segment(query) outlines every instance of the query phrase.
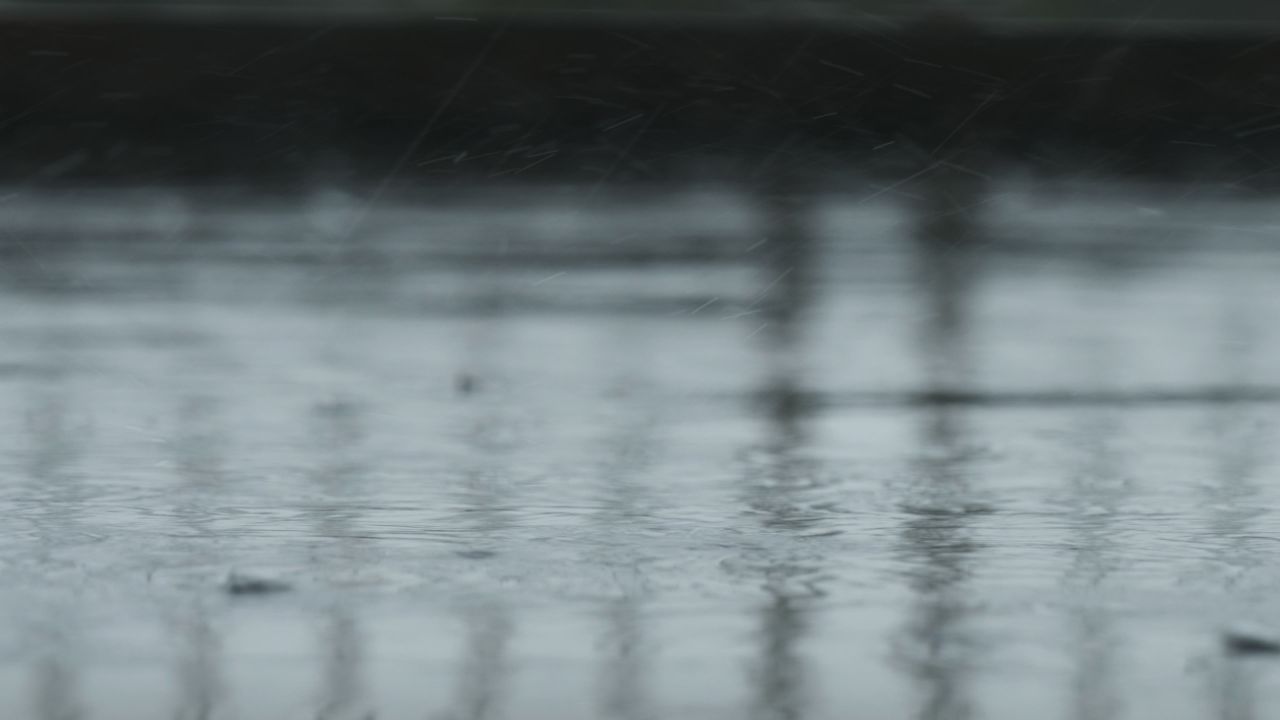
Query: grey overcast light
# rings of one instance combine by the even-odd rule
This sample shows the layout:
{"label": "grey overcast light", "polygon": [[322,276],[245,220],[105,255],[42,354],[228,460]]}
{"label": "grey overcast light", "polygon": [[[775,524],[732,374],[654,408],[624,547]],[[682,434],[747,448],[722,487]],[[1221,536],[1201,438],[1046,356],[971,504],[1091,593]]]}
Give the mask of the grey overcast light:
{"label": "grey overcast light", "polygon": [[0,720],[1269,720],[1280,713],[1280,2],[1255,0],[0,0]]}

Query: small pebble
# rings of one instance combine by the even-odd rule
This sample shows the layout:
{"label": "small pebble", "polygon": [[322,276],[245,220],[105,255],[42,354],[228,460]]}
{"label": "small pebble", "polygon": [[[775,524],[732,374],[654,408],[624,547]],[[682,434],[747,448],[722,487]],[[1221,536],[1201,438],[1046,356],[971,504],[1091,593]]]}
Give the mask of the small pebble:
{"label": "small pebble", "polygon": [[470,395],[478,390],[478,380],[474,375],[467,373],[463,373],[458,375],[455,381],[455,388],[459,394],[466,395]]}
{"label": "small pebble", "polygon": [[243,575],[235,573],[230,573],[224,586],[229,595],[260,595],[287,592],[293,589],[289,583],[280,580]]}
{"label": "small pebble", "polygon": [[1257,635],[1238,632],[1227,632],[1223,638],[1224,646],[1229,653],[1240,655],[1280,655],[1280,640],[1264,637]]}

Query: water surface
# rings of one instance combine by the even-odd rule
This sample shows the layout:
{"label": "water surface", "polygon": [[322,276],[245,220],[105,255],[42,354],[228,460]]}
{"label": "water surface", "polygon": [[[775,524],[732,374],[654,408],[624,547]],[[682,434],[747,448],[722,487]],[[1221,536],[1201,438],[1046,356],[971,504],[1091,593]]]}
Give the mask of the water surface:
{"label": "water surface", "polygon": [[[1279,212],[1264,202],[1015,187],[942,211],[898,195],[785,202],[711,191],[631,198],[576,190],[460,200],[388,200],[365,218],[359,197],[332,192],[281,205],[211,204],[194,192],[8,194],[0,208],[0,619],[0,716],[20,718],[848,718],[1266,718],[1280,699],[1280,664],[1224,655],[1219,630],[1242,623],[1280,629],[1276,470],[1280,292]],[[292,592],[232,598],[221,585],[232,570],[290,582]]]}

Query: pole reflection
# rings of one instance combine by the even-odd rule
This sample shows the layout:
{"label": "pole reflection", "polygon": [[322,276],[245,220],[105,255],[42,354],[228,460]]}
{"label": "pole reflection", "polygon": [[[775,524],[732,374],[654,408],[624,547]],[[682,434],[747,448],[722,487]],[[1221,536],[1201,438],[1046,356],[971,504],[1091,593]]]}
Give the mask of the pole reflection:
{"label": "pole reflection", "polygon": [[57,620],[46,622],[39,632],[39,642],[43,650],[38,658],[34,659],[31,672],[32,692],[32,707],[37,720],[80,720],[88,715],[80,698],[80,666],[74,659],[82,651],[72,637],[79,630],[70,621],[75,614],[67,609]]}
{"label": "pole reflection", "polygon": [[814,222],[817,203],[802,185],[782,179],[761,196],[766,232],[764,267],[765,290],[756,298],[765,325],[759,335],[768,365],[760,394],[765,425],[758,462],[746,468],[746,505],[766,529],[760,567],[766,600],[760,609],[757,632],[758,655],[751,663],[751,716],[760,720],[795,720],[805,716],[810,702],[807,662],[800,648],[811,629],[812,602],[823,595],[819,558],[794,543],[822,524],[821,513],[807,506],[806,497],[818,483],[814,466],[800,452],[807,441],[805,422],[808,411],[802,385],[804,354],[803,331],[813,288]]}
{"label": "pole reflection", "polygon": [[500,551],[505,530],[511,521],[515,487],[510,473],[511,457],[527,440],[521,436],[523,428],[517,420],[509,397],[501,397],[512,390],[502,362],[509,355],[507,347],[511,294],[500,268],[482,265],[471,279],[476,294],[469,301],[475,316],[460,344],[462,351],[455,386],[463,396],[459,421],[465,455],[458,509],[473,531],[465,533],[468,548],[463,553],[474,558],[491,557]]}
{"label": "pole reflection", "polygon": [[59,546],[77,538],[87,492],[82,479],[74,467],[84,453],[82,428],[75,426],[69,403],[68,392],[62,388],[42,390],[29,400],[25,415],[26,438],[24,463],[27,491],[34,507],[38,509],[36,527],[41,539],[34,548],[35,552],[47,555]]}
{"label": "pole reflection", "polygon": [[752,476],[748,478],[749,504],[767,526],[777,529],[802,530],[812,525],[813,517],[803,511],[801,492],[815,479],[812,464],[803,459],[798,452],[806,441],[804,420],[809,411],[801,379],[804,372],[804,327],[814,288],[813,267],[816,240],[813,225],[818,203],[800,187],[784,186],[762,197],[766,235],[763,263],[765,287],[755,301],[765,324],[759,335],[766,363],[761,393],[761,411],[766,422],[764,440],[761,445],[764,466],[752,469]]}
{"label": "pole reflection", "polygon": [[656,408],[645,402],[653,385],[650,376],[652,347],[627,322],[619,320],[602,347],[609,355],[601,361],[613,370],[612,393],[621,408],[614,416],[601,448],[600,499],[596,519],[602,540],[595,545],[609,554],[592,561],[611,569],[617,585],[618,597],[604,601],[603,614],[604,623],[599,646],[602,657],[597,704],[599,717],[623,720],[650,720],[659,716],[652,706],[650,684],[652,657],[644,603],[649,589],[644,567],[648,558],[636,553],[635,533],[645,532],[652,500],[644,475],[658,451],[656,433],[661,424]]}
{"label": "pole reflection", "polygon": [[[1250,539],[1257,522],[1267,513],[1258,481],[1268,458],[1266,448],[1271,447],[1267,422],[1254,409],[1221,404],[1211,409],[1207,418],[1207,436],[1213,439],[1214,482],[1206,486],[1209,534],[1221,544],[1211,557],[1211,572],[1222,576],[1224,588],[1240,592],[1265,564]],[[1249,309],[1253,305],[1241,303],[1247,307],[1229,307],[1221,324],[1223,336],[1217,344],[1219,353],[1209,361],[1212,372],[1223,374],[1224,385],[1248,386],[1254,378],[1259,348],[1259,320]],[[1228,658],[1216,669],[1216,692],[1211,693],[1219,720],[1254,720],[1261,717],[1258,699],[1258,667],[1242,658]]]}
{"label": "pole reflection", "polygon": [[[1077,411],[1072,455],[1078,459],[1067,480],[1066,512],[1071,530],[1064,584],[1071,592],[1068,615],[1074,664],[1070,682],[1072,716],[1081,720],[1109,720],[1123,715],[1119,654],[1124,650],[1113,612],[1108,607],[1107,586],[1124,555],[1118,540],[1126,504],[1133,496],[1133,479],[1126,469],[1124,417],[1113,407]],[[1113,328],[1103,325],[1095,329],[1096,336],[1078,342],[1080,375],[1073,380],[1080,387],[1106,388],[1113,382],[1124,356],[1117,351]],[[1096,312],[1100,317],[1121,300],[1127,281],[1133,277],[1131,264],[1115,261],[1116,248],[1107,248],[1091,259],[1092,276],[1086,287],[1089,302],[1096,304]]]}
{"label": "pole reflection", "polygon": [[[359,576],[371,563],[371,556],[363,551],[355,526],[361,516],[357,508],[363,496],[369,469],[365,460],[366,419],[364,406],[352,399],[340,398],[314,405],[311,414],[315,453],[320,463],[313,471],[312,480],[325,501],[313,511],[317,534],[329,547],[323,557],[328,571]],[[323,657],[318,720],[339,720],[364,717],[368,714],[363,663],[366,642],[351,599],[336,591],[326,610],[321,639]]]}
{"label": "pole reflection", "polygon": [[[805,716],[810,703],[808,679],[809,668],[798,647],[811,630],[810,609],[804,599],[794,597],[776,587],[766,590],[771,597],[762,609],[759,630],[760,656],[756,661],[753,676],[755,694],[750,715],[759,720],[797,720]],[[779,567],[777,572],[786,573],[788,569]]]}
{"label": "pole reflection", "polygon": [[641,602],[631,593],[606,603],[605,612],[606,627],[601,639],[602,651],[605,655],[600,695],[597,705],[602,718],[616,718],[620,720],[649,720],[660,716],[654,711],[650,697],[649,680],[652,654],[645,627],[646,618]]}
{"label": "pole reflection", "polygon": [[1103,411],[1081,413],[1080,446],[1076,449],[1082,461],[1069,480],[1068,511],[1071,525],[1070,560],[1065,583],[1073,592],[1069,615],[1072,636],[1074,664],[1071,680],[1072,714],[1079,720],[1110,720],[1121,715],[1123,709],[1117,684],[1119,667],[1116,657],[1121,648],[1111,611],[1107,609],[1104,586],[1116,567],[1116,520],[1123,503],[1130,493],[1122,459],[1112,439],[1124,430],[1113,412]]}
{"label": "pole reflection", "polygon": [[[922,408],[919,458],[902,493],[903,512],[908,516],[901,533],[906,581],[915,598],[905,627],[898,639],[896,655],[918,687],[920,705],[916,717],[926,720],[961,720],[974,716],[969,679],[976,644],[966,625],[971,612],[966,590],[978,547],[972,539],[972,522],[985,511],[974,499],[967,445],[967,409],[943,401]],[[915,286],[925,306],[919,344],[926,386],[925,397],[941,398],[969,388],[972,375],[969,332],[972,298],[980,270],[978,250],[982,228],[974,211],[982,188],[971,178],[945,168],[937,168],[919,187],[923,193],[914,209],[916,273]]]}
{"label": "pole reflection", "polygon": [[510,673],[509,648],[514,629],[509,609],[497,602],[482,602],[467,609],[464,613],[467,637],[465,655],[459,669],[459,687],[453,711],[444,716],[450,720],[490,720],[504,716],[504,704],[508,677]]}
{"label": "pole reflection", "polygon": [[47,570],[42,591],[55,594],[40,604],[35,622],[30,625],[32,647],[40,648],[31,659],[31,707],[38,720],[78,720],[87,714],[81,695],[82,678],[79,658],[83,655],[81,621],[71,588],[57,586],[59,578],[74,570],[59,561],[59,549],[83,540],[81,517],[87,491],[73,465],[84,455],[83,430],[75,426],[70,408],[67,388],[60,386],[38,394],[29,401],[26,410],[25,474],[30,506],[37,509],[32,517],[37,532],[29,551],[37,563]]}
{"label": "pole reflection", "polygon": [[[490,598],[464,609],[463,616],[467,638],[464,658],[460,665],[459,685],[452,711],[444,716],[450,720],[489,720],[501,716],[509,672],[509,644],[515,628],[509,607],[503,602]],[[503,543],[492,541],[510,521],[500,505],[502,495],[497,474],[478,467],[467,474],[467,509],[475,524],[468,534],[491,539],[488,549],[467,551],[466,556],[471,562],[484,562],[502,551]],[[492,456],[477,450],[473,457],[484,458]],[[480,440],[482,446],[490,441]]]}
{"label": "pole reflection", "polygon": [[177,628],[181,642],[177,665],[179,697],[177,709],[174,714],[175,720],[209,720],[220,715],[222,707],[226,705],[221,634],[210,616],[209,609],[197,600],[187,612]]}
{"label": "pole reflection", "polygon": [[325,618],[323,636],[323,686],[317,720],[362,720],[373,715],[372,711],[367,709],[364,670],[364,650],[366,644],[360,622],[350,603],[335,601],[330,605]]}
{"label": "pole reflection", "polygon": [[[507,550],[506,531],[513,521],[509,506],[515,502],[511,456],[526,442],[510,412],[511,398],[494,398],[495,394],[511,392],[502,371],[510,294],[498,271],[490,267],[490,272],[474,278],[478,293],[472,298],[479,317],[464,340],[460,376],[465,376],[471,389],[464,393],[460,425],[468,464],[462,471],[457,510],[464,523],[467,548],[458,552],[467,562],[487,563]],[[449,710],[438,716],[443,720],[490,720],[503,715],[510,670],[510,644],[516,628],[508,605],[496,597],[480,597],[461,611],[466,631],[464,655],[458,666],[458,685]]]}
{"label": "pole reflection", "polygon": [[[221,407],[216,397],[200,394],[190,394],[181,399],[176,413],[175,434],[170,447],[179,481],[176,515],[187,530],[188,562],[191,567],[204,567],[217,561],[210,551],[215,532],[211,522],[223,496],[228,490],[229,477],[225,472],[226,439],[221,420]],[[176,627],[181,646],[177,660],[177,681],[179,692],[175,717],[179,720],[206,720],[217,716],[227,702],[220,631],[207,602],[200,598],[191,598],[183,610]]]}
{"label": "pole reflection", "polygon": [[[1213,483],[1206,485],[1206,507],[1212,509],[1208,520],[1211,537],[1223,543],[1212,559],[1226,586],[1234,589],[1249,579],[1250,572],[1263,563],[1248,538],[1257,520],[1266,513],[1258,481],[1270,446],[1266,416],[1247,406],[1219,404],[1210,408],[1206,419],[1206,435],[1213,440]],[[1253,384],[1258,346],[1258,320],[1247,308],[1228,309],[1221,324],[1222,338],[1217,344],[1220,352],[1208,362],[1212,373],[1220,375],[1222,386],[1248,387]]]}
{"label": "pole reflection", "polygon": [[1212,695],[1216,708],[1216,716],[1222,720],[1252,720],[1267,716],[1259,713],[1259,707],[1256,698],[1258,694],[1258,666],[1241,659],[1231,659],[1222,666],[1218,674],[1216,692]]}

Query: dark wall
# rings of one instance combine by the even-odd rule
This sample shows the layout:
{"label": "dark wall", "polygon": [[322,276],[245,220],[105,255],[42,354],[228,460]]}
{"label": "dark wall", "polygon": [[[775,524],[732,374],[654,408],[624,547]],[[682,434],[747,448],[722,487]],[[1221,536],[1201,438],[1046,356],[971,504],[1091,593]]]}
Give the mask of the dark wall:
{"label": "dark wall", "polygon": [[642,24],[596,19],[567,24],[493,20],[328,26],[124,22],[63,24],[0,21],[0,182],[260,181],[288,186],[311,182],[363,182],[393,171],[402,181],[558,177],[625,182],[709,173],[743,180],[769,173],[900,172],[921,162],[987,163],[1005,159],[1050,172],[1268,179],[1280,136],[1280,44],[1265,36],[1127,37],[1123,34],[1047,28],[1001,35],[946,18],[895,32],[798,23],[723,27],[659,21]]}

